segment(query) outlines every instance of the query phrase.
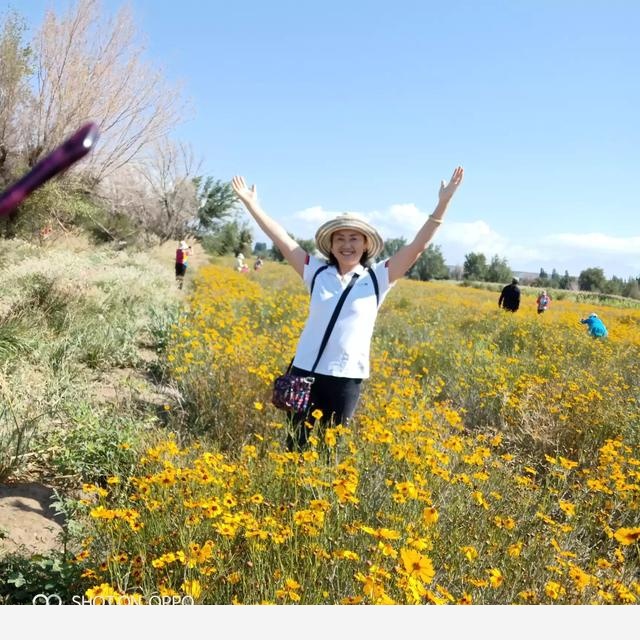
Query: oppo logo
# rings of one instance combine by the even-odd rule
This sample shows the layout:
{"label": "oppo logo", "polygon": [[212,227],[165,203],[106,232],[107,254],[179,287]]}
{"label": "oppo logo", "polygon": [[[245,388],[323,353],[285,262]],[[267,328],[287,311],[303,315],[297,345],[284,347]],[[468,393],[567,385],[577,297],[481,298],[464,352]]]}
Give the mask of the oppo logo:
{"label": "oppo logo", "polygon": [[63,605],[62,599],[59,595],[55,594],[38,594],[33,598],[32,603],[34,605]]}

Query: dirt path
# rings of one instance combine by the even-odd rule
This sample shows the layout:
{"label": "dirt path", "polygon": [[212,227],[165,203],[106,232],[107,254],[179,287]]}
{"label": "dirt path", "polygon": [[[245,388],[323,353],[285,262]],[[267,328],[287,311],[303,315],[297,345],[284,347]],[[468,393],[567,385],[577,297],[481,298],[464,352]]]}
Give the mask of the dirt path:
{"label": "dirt path", "polygon": [[52,488],[35,482],[0,485],[0,558],[7,553],[18,552],[25,555],[45,552],[59,547],[60,535],[63,531],[63,519],[55,514],[50,505],[54,496]]}

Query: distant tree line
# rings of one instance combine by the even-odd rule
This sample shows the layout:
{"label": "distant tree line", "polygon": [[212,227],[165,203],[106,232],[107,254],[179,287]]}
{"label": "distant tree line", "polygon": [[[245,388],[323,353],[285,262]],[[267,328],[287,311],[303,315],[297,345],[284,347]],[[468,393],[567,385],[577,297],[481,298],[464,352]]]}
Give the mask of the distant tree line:
{"label": "distant tree line", "polygon": [[[616,276],[608,280],[601,268],[593,267],[582,270],[577,278],[569,275],[568,270],[561,276],[554,268],[550,274],[541,268],[538,277],[523,280],[523,284],[527,284],[535,287],[594,292],[640,299],[640,278],[630,278],[626,281]],[[462,274],[464,280],[506,283],[513,277],[513,273],[506,259],[494,255],[489,264],[483,253],[470,253],[465,256]]]}
{"label": "distant tree line", "polygon": [[[450,279],[497,283],[508,283],[515,276],[506,259],[494,254],[489,263],[484,253],[467,253],[462,267],[457,266],[451,267],[446,265],[440,246],[430,245],[406,274],[411,279],[426,281],[442,279]],[[583,270],[577,278],[569,275],[568,270],[561,276],[554,268],[549,276],[542,267],[538,276],[527,279],[522,279],[522,283],[533,287],[588,291],[623,296],[640,299],[640,278],[630,278],[626,281],[614,276],[608,280],[601,268],[591,268]],[[277,247],[273,246],[268,251],[266,243],[258,242],[254,248],[254,254],[281,262],[285,260]],[[406,244],[405,238],[386,239],[383,251],[378,259],[384,259],[390,257]],[[290,234],[308,253],[316,252],[315,242],[311,239],[303,240]]]}

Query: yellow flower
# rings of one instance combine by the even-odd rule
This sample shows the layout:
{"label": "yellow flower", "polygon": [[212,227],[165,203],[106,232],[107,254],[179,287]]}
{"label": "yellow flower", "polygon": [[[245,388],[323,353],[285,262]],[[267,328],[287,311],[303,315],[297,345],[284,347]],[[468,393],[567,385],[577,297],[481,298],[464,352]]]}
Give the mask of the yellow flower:
{"label": "yellow flower", "polygon": [[186,595],[190,596],[195,599],[199,598],[202,590],[199,581],[195,580],[187,580],[181,585],[181,589]]}
{"label": "yellow flower", "polygon": [[545,584],[545,592],[548,597],[554,600],[556,600],[565,593],[565,589],[558,582],[550,581]]}
{"label": "yellow flower", "polygon": [[401,557],[405,570],[410,576],[419,578],[425,583],[430,583],[435,575],[435,571],[432,564],[431,560],[414,549],[403,548],[400,552]]}
{"label": "yellow flower", "polygon": [[487,571],[489,575],[489,581],[492,587],[496,588],[500,587],[503,583],[504,578],[501,572],[498,568],[493,568]]}
{"label": "yellow flower", "polygon": [[311,413],[312,417],[313,417],[317,420],[321,419],[323,415],[323,413],[320,409],[316,409]]}
{"label": "yellow flower", "polygon": [[575,515],[576,509],[575,504],[563,500],[559,500],[559,505],[562,510],[567,516],[571,517]]}
{"label": "yellow flower", "polygon": [[329,447],[333,447],[336,445],[337,441],[335,433],[335,429],[327,428],[325,432],[324,438],[325,444]]}
{"label": "yellow flower", "polygon": [[621,544],[625,545],[629,545],[640,540],[640,527],[630,528],[623,527],[616,530],[614,534],[614,538]]}
{"label": "yellow flower", "polygon": [[257,411],[261,411],[263,408],[263,404],[260,402],[254,402],[254,407]]}
{"label": "yellow flower", "polygon": [[481,491],[475,491],[471,493],[474,500],[475,500],[477,504],[481,506],[485,509],[488,509],[488,505]]}
{"label": "yellow flower", "polygon": [[98,586],[86,590],[85,595],[96,604],[105,604],[120,594],[107,583],[103,583]]}
{"label": "yellow flower", "polygon": [[531,601],[535,600],[535,592],[531,590],[526,590],[518,593],[518,597],[525,601]]}
{"label": "yellow flower", "polygon": [[478,551],[472,546],[465,546],[460,548],[460,550],[465,556],[469,561],[474,561],[478,556]]}
{"label": "yellow flower", "polygon": [[578,466],[578,463],[559,456],[559,461],[561,466],[566,469],[569,470],[574,468]]}
{"label": "yellow flower", "polygon": [[434,524],[438,521],[439,515],[437,510],[433,507],[426,507],[423,511],[423,518],[424,522],[428,525]]}

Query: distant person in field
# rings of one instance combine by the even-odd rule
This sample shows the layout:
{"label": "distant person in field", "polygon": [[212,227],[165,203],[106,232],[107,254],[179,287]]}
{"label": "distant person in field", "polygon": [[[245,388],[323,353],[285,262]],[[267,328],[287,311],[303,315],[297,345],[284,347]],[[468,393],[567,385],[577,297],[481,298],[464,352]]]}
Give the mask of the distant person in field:
{"label": "distant person in field", "polygon": [[236,270],[239,272],[244,272],[248,271],[248,268],[245,262],[245,258],[243,254],[240,252],[236,255]]}
{"label": "distant person in field", "polygon": [[536,300],[537,310],[538,314],[542,314],[549,308],[551,301],[551,297],[548,295],[546,290],[542,290],[540,294]]}
{"label": "distant person in field", "polygon": [[[360,396],[362,381],[369,376],[370,344],[378,310],[393,284],[405,274],[428,246],[442,221],[449,203],[463,179],[463,167],[457,167],[448,183],[441,182],[437,205],[413,240],[388,259],[374,262],[384,248],[383,239],[372,225],[361,217],[346,213],[326,222],[319,227],[315,235],[316,246],[326,259],[322,260],[306,252],[281,225],[265,213],[259,203],[255,185],[249,189],[243,177],[237,176],[232,179],[233,189],[253,218],[304,282],[311,295],[307,320],[298,343],[290,374],[313,378],[310,405],[306,411],[297,413],[290,412],[291,428],[286,444],[290,451],[303,449],[307,444],[310,425],[315,418],[319,429],[331,423],[347,425],[353,416]],[[346,295],[331,333],[327,335],[327,328],[339,301],[346,290]],[[327,339],[324,351],[321,345],[325,334]]]}
{"label": "distant person in field", "polygon": [[254,270],[257,271],[261,269],[263,265],[263,260],[259,257],[255,260],[254,265]]}
{"label": "distant person in field", "polygon": [[512,280],[511,284],[505,286],[502,290],[499,298],[498,305],[500,307],[507,311],[515,312],[519,309],[521,293],[518,285],[519,281],[515,276]]}
{"label": "distant person in field", "polygon": [[587,324],[588,334],[594,338],[605,338],[608,336],[608,332],[602,320],[598,317],[596,313],[591,313],[588,317],[580,319],[580,323]]}
{"label": "distant person in field", "polygon": [[177,247],[175,261],[175,271],[176,281],[179,289],[183,289],[184,278],[186,273],[188,256],[191,254],[191,247],[183,239]]}

